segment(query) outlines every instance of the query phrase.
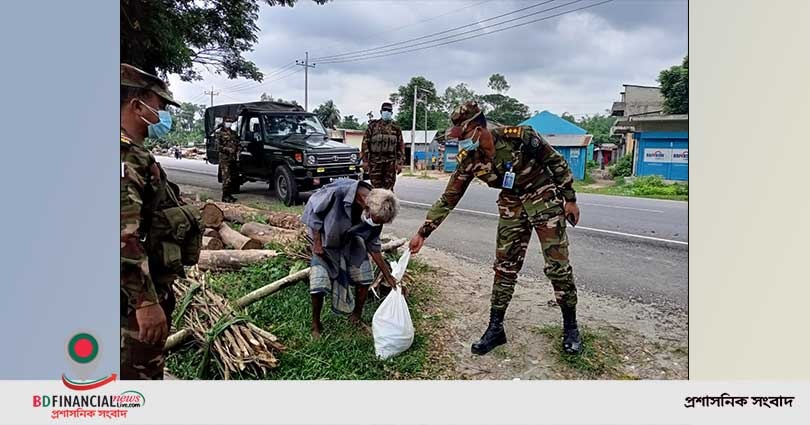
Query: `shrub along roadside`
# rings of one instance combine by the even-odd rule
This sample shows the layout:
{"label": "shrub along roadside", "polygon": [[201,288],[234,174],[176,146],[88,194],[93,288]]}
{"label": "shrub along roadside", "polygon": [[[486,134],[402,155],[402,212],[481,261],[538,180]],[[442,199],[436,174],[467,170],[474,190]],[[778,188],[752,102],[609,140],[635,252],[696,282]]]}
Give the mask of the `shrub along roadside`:
{"label": "shrub along roadside", "polygon": [[688,201],[688,183],[667,184],[660,176],[644,176],[636,178],[630,182],[625,182],[624,177],[617,177],[613,186],[603,187],[590,187],[587,182],[575,182],[575,190],[582,193],[592,193],[608,195],[637,197]]}

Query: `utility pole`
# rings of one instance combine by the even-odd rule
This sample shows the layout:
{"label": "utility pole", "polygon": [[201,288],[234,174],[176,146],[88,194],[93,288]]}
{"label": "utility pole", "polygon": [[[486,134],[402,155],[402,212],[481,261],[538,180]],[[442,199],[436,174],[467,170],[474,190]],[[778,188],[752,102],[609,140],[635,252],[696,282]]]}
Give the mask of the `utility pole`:
{"label": "utility pole", "polygon": [[417,97],[417,93],[418,87],[414,86],[413,112],[412,122],[411,141],[410,166],[410,170],[412,175],[414,172],[414,165],[415,143],[415,133],[416,115]]}
{"label": "utility pole", "polygon": [[314,68],[316,64],[309,64],[308,59],[308,50],[305,54],[305,61],[296,60],[296,65],[303,66],[305,71],[305,110],[308,111],[308,68]]}
{"label": "utility pole", "polygon": [[[414,171],[415,140],[415,131],[416,119],[417,105],[418,101],[417,94],[418,90],[421,90],[427,93],[433,93],[426,89],[421,88],[417,86],[414,86],[413,118],[412,120],[411,143],[411,153],[410,157],[411,161],[410,167],[412,175]],[[427,100],[424,100],[426,114],[425,119],[426,124],[427,122]],[[426,139],[427,132],[425,128],[425,137]],[[427,127],[427,124],[424,125]]]}
{"label": "utility pole", "polygon": [[425,153],[425,160],[426,170],[427,168],[428,161],[427,158],[427,154],[429,145],[428,144],[427,135],[428,131],[427,128],[428,116],[428,112],[427,103],[425,102],[424,106],[425,106],[424,110],[425,114],[424,129],[424,139],[425,145],[424,149]]}
{"label": "utility pole", "polygon": [[211,107],[215,106],[214,105],[213,97],[220,94],[219,92],[215,92],[214,90],[214,86],[212,84],[212,88],[211,91],[205,91],[204,94],[212,96],[211,97]]}

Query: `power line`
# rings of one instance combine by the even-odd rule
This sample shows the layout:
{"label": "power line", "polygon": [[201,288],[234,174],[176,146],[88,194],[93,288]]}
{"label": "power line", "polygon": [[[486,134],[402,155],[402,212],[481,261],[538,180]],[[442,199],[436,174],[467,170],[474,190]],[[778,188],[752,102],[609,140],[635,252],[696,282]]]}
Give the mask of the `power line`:
{"label": "power line", "polygon": [[[540,18],[502,28],[485,33],[481,33],[474,35],[433,45],[406,50],[396,51],[391,53],[379,54],[373,54],[369,56],[347,59],[327,61],[320,61],[321,64],[353,62],[378,58],[412,52],[424,50],[489,35],[538,22],[597,6],[611,2],[612,0],[605,0],[600,2]],[[565,4],[568,5],[581,1],[582,0],[576,0]],[[500,25],[501,24],[494,24],[490,26],[481,28],[482,29]],[[447,38],[456,37],[463,34],[458,34]],[[438,39],[430,42],[441,41]]]}
{"label": "power line", "polygon": [[[238,90],[243,89],[257,85],[262,84],[255,81],[246,81],[244,82],[238,83],[232,86],[224,88],[227,90]],[[286,70],[287,70],[295,65],[294,61],[283,66],[278,68],[272,72],[264,76],[265,80],[275,76],[280,74]]]}
{"label": "power line", "polygon": [[249,90],[253,90],[257,89],[262,86],[285,79],[291,76],[303,71],[303,69],[297,69],[293,71],[282,76],[278,76],[278,77],[264,82],[256,86],[244,88],[239,90],[229,90],[233,93],[240,92],[244,92]]}
{"label": "power line", "polygon": [[323,61],[334,59],[345,56],[354,56],[365,52],[369,52],[421,40],[444,34],[469,27],[473,25],[479,24],[497,19],[514,14],[550,3],[556,0],[547,0],[542,2],[515,10],[479,21],[473,22],[446,30],[398,42],[372,48],[365,49],[321,57],[312,59]]}
{"label": "power line", "polygon": [[583,0],[574,0],[564,4],[543,9],[539,11],[500,22],[476,28],[463,32],[442,37],[433,40],[429,40],[410,45],[388,49],[361,55],[354,55],[355,57],[336,58],[338,59],[324,61],[323,63],[337,63],[341,61],[347,61],[371,55],[377,55],[416,47],[454,38],[473,33],[479,33],[483,30],[499,26],[516,21],[557,9],[568,6],[575,3],[581,2]]}
{"label": "power line", "polygon": [[[425,19],[400,26],[386,31],[386,33],[390,34],[401,30],[410,27],[419,25],[426,22],[431,21],[450,14],[463,10],[468,9],[491,1],[493,0],[484,0],[473,4],[468,5],[461,7],[456,7],[447,11],[444,13]],[[376,34],[369,34],[362,38],[366,40],[370,40],[378,35]],[[337,43],[332,42],[331,46],[337,45]]]}

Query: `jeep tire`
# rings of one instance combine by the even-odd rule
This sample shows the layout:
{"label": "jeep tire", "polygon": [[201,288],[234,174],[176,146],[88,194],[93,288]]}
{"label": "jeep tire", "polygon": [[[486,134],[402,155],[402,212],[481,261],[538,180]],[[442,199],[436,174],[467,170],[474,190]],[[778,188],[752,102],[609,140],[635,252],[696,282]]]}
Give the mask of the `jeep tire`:
{"label": "jeep tire", "polygon": [[293,175],[289,168],[283,165],[276,168],[273,178],[273,188],[275,191],[277,197],[287,206],[296,205],[299,201],[299,195],[298,188]]}

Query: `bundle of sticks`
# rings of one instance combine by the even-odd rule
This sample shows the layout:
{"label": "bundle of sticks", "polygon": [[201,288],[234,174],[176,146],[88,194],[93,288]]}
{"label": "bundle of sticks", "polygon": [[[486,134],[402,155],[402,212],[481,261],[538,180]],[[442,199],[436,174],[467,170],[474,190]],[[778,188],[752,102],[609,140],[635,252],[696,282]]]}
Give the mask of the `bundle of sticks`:
{"label": "bundle of sticks", "polygon": [[187,278],[177,280],[173,286],[178,300],[178,310],[176,328],[183,327],[188,330],[197,342],[202,343],[203,361],[199,364],[198,377],[202,377],[209,363],[213,359],[225,379],[229,379],[232,374],[250,369],[256,374],[264,374],[270,369],[277,367],[279,363],[276,354],[285,349],[276,336],[250,322],[243,313],[233,308],[225,298],[206,287],[206,275],[192,269]]}

